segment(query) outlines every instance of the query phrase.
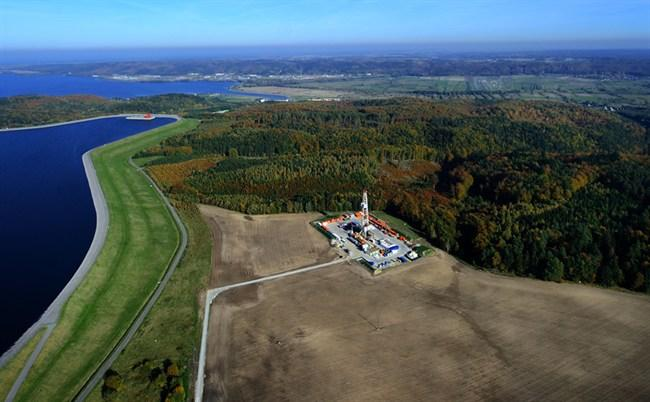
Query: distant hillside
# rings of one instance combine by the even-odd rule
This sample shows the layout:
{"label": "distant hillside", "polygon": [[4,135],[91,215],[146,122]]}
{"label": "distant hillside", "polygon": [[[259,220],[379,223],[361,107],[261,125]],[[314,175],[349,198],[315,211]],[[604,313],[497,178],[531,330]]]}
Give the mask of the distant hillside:
{"label": "distant hillside", "polygon": [[232,60],[195,60],[151,61],[42,65],[22,67],[29,70],[50,73],[85,75],[111,75],[115,74],[138,75],[160,75],[164,76],[183,75],[191,73],[205,74],[226,73],[236,74],[275,75],[319,75],[330,74],[363,75],[367,74],[397,76],[436,76],[447,75],[496,76],[525,74],[529,75],[552,74],[591,76],[617,76],[626,75],[639,77],[650,76],[650,59],[647,52],[639,52],[617,58],[616,54],[595,56],[575,55],[570,54],[549,56],[542,54],[522,56],[514,55],[500,55],[496,56],[440,58],[422,57],[321,57],[278,59]]}

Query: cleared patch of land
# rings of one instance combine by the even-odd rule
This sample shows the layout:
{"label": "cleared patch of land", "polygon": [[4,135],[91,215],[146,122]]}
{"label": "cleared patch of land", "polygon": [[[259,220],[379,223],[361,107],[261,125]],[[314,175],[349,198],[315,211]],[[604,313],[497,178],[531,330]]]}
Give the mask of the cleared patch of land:
{"label": "cleared patch of land", "polygon": [[66,304],[56,327],[18,393],[16,400],[32,401],[51,400],[71,400],[123,335],[162,277],[179,243],[179,235],[171,215],[157,193],[144,176],[128,163],[128,159],[141,149],[155,145],[165,138],[182,133],[196,126],[197,121],[185,120],[180,122],[125,139],[93,151],[92,158],[107,202],[110,215],[110,224],[105,244],[95,264]]}
{"label": "cleared patch of land", "polygon": [[312,228],[308,223],[322,216],[317,213],[261,215],[250,216],[216,207],[201,205],[200,210],[211,228],[215,244],[212,258],[214,267],[210,281],[211,288],[318,263],[332,260],[336,254],[329,246],[324,236]]}
{"label": "cleared patch of land", "polygon": [[[432,400],[647,400],[650,394],[647,374],[650,370],[650,297],[583,286],[500,276],[472,269],[443,252],[373,278],[361,266],[343,264],[250,288],[236,289],[218,297],[212,309],[205,395],[206,400],[253,401],[321,400],[325,401]],[[251,248],[257,243],[241,238]]]}
{"label": "cleared patch of land", "polygon": [[431,247],[431,244],[423,237],[421,233],[417,233],[412,227],[402,220],[393,216],[382,211],[372,211],[372,215],[386,222],[392,228],[408,238],[412,243],[417,243],[422,244],[428,247]]}
{"label": "cleared patch of land", "polygon": [[356,97],[353,92],[328,89],[293,87],[273,86],[253,86],[251,87],[240,87],[236,89],[242,92],[253,93],[262,93],[282,95],[299,100],[333,98],[344,98],[348,99],[352,97]]}

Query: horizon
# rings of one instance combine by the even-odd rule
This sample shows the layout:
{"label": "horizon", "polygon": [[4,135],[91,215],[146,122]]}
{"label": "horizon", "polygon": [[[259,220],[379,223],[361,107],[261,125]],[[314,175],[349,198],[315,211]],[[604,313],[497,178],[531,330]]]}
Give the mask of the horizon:
{"label": "horizon", "polygon": [[449,59],[456,58],[475,58],[558,57],[633,57],[646,58],[650,57],[650,47],[640,42],[624,46],[619,42],[549,42],[527,43],[516,42],[452,43],[400,43],[336,44],[241,46],[128,47],[33,49],[4,49],[0,51],[0,65],[7,67],[50,64],[116,63],[125,62],[166,62],[213,60],[246,60],[318,58],[355,58],[383,58],[400,57]]}
{"label": "horizon", "polygon": [[473,51],[529,50],[650,48],[650,30],[647,19],[650,14],[650,2],[643,0],[629,0],[617,2],[574,0],[554,0],[541,4],[525,4],[511,0],[472,0],[461,5],[451,1],[414,0],[402,5],[388,0],[370,0],[355,2],[336,0],[327,2],[320,0],[302,4],[295,0],[275,1],[245,1],[232,4],[223,1],[195,0],[178,5],[168,1],[154,2],[150,0],[136,2],[123,0],[106,4],[102,2],[67,0],[55,3],[38,0],[28,0],[17,3],[0,0],[3,11],[0,16],[0,46],[3,56],[10,52],[108,50],[214,48],[227,49],[258,48],[263,49],[294,48],[387,47],[423,47],[442,52],[450,50]]}

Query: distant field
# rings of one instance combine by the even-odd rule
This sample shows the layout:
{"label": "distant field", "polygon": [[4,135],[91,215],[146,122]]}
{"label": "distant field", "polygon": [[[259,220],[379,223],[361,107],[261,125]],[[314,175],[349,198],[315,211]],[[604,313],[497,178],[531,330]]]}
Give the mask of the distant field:
{"label": "distant field", "polygon": [[340,91],[352,98],[359,97],[376,97],[417,94],[442,98],[454,97],[478,99],[505,99],[509,98],[528,99],[554,99],[585,103],[616,105],[650,105],[650,79],[625,80],[584,78],[565,76],[549,76],[515,75],[513,76],[487,76],[389,77],[374,77],[351,79],[312,81],[304,81],[286,85],[295,88],[328,91]]}
{"label": "distant field", "polygon": [[359,94],[371,95],[378,96],[390,94],[420,91],[455,92],[463,92],[467,90],[467,86],[464,77],[449,77],[374,77],[340,80],[312,81],[306,81],[290,85],[293,87],[334,90],[352,92]]}
{"label": "distant field", "polygon": [[289,97],[293,100],[304,100],[330,98],[344,98],[348,99],[357,95],[346,91],[333,90],[291,87],[275,86],[252,86],[250,87],[240,87],[235,88],[241,92],[264,93],[282,95]]}

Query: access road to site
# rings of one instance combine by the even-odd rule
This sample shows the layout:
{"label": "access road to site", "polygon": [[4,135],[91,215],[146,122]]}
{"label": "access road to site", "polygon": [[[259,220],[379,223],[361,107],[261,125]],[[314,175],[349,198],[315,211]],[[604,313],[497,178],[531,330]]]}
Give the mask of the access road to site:
{"label": "access road to site", "polygon": [[226,291],[231,289],[287,277],[320,269],[351,260],[351,257],[344,258],[341,256],[332,261],[280,273],[254,279],[227,285],[217,288],[209,289],[206,294],[200,350],[199,363],[195,388],[195,402],[202,402],[203,397],[205,369],[207,350],[207,343],[210,313],[210,308],[212,303],[217,296]]}

